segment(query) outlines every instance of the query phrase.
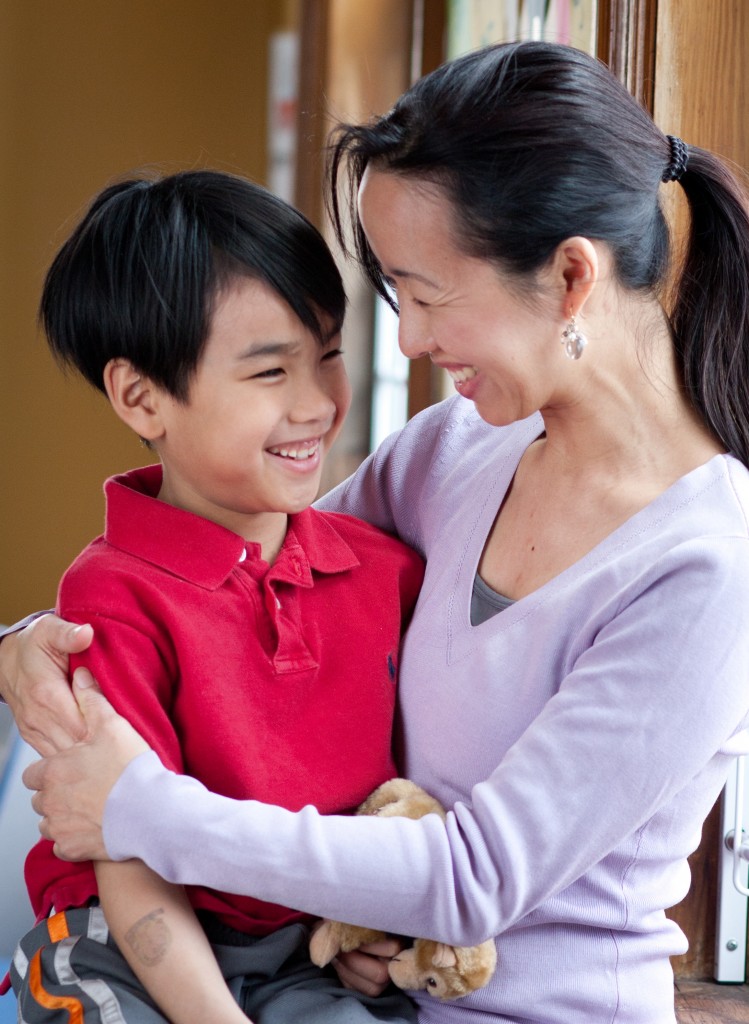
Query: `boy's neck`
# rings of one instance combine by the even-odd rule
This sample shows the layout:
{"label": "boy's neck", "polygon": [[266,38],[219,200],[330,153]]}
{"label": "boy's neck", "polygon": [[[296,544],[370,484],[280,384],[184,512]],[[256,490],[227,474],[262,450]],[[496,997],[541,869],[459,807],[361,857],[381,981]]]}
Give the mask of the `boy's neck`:
{"label": "boy's neck", "polygon": [[239,535],[246,541],[260,546],[262,559],[272,566],[283,545],[288,527],[289,517],[288,513],[271,511],[247,514],[230,509],[219,507],[194,494],[174,493],[166,477],[156,498],[161,501],[215,523]]}
{"label": "boy's neck", "polygon": [[288,527],[289,515],[278,513],[276,515],[283,516],[283,522],[281,531],[277,529],[264,539],[259,538],[245,537],[245,540],[260,544],[262,559],[270,565],[274,563],[283,545]]}

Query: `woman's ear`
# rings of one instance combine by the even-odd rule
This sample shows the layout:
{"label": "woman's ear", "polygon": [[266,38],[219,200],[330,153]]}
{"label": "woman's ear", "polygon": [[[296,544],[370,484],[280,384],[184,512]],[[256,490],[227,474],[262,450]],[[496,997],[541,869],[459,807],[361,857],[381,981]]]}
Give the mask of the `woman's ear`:
{"label": "woman's ear", "polygon": [[135,368],[129,360],[118,358],[109,361],[105,367],[103,377],[106,392],[114,410],[121,420],[146,441],[155,441],[164,435],[164,427],[161,414],[161,404],[165,393],[146,376]]}
{"label": "woman's ear", "polygon": [[568,319],[572,316],[579,316],[599,279],[600,263],[598,250],[590,239],[580,236],[574,236],[567,239],[558,246],[552,258],[551,271],[554,283],[562,294],[563,308],[560,313],[563,318]]}

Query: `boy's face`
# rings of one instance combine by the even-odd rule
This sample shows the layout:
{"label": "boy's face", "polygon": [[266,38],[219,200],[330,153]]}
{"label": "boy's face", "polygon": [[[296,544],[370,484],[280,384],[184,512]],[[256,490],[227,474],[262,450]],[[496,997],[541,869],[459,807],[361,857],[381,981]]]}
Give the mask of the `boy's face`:
{"label": "boy's face", "polygon": [[350,388],[339,347],[340,336],[333,337],[324,349],[277,294],[262,282],[239,278],[218,296],[207,343],[184,404],[162,393],[163,435],[155,443],[165,468],[161,499],[215,521],[250,540],[262,543],[285,529],[286,515],[306,508],[318,494],[323,460],[338,433],[350,403]]}

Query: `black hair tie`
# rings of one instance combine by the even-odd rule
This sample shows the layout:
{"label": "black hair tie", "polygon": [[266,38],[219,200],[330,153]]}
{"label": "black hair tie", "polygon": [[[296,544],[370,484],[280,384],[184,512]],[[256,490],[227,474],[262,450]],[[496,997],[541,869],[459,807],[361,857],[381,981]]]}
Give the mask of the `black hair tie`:
{"label": "black hair tie", "polygon": [[669,142],[671,150],[671,157],[668,165],[662,175],[661,180],[666,183],[680,180],[687,168],[688,160],[688,146],[679,138],[668,134],[667,138]]}

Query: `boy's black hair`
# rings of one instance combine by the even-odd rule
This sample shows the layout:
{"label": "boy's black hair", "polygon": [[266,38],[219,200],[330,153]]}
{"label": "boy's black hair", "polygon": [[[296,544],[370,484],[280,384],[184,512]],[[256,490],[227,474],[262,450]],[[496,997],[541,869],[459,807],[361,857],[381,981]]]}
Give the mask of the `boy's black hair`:
{"label": "boy's black hair", "polygon": [[343,325],[345,296],[341,278],[330,250],[317,229],[298,211],[265,189],[240,177],[210,170],[184,171],[158,180],[132,179],[109,186],[95,198],[84,218],[60,250],[46,275],[39,315],[53,353],[63,362],[74,366],[96,387],[104,392],[103,369],[112,358],[124,358],[179,400],[185,400],[208,336],[216,295],[234,279],[257,279],[272,288],[322,344]]}

